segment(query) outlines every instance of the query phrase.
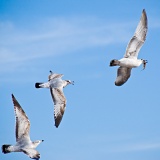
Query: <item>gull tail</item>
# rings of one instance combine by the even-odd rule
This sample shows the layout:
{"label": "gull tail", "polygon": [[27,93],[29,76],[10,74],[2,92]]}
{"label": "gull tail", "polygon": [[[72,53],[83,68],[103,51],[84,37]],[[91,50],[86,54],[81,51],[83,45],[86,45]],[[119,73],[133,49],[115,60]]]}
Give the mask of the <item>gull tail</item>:
{"label": "gull tail", "polygon": [[110,66],[118,66],[119,65],[119,61],[115,59],[114,59],[110,61]]}
{"label": "gull tail", "polygon": [[9,148],[11,145],[2,145],[2,146],[1,150],[2,148],[2,153],[6,154],[11,152]]}
{"label": "gull tail", "polygon": [[42,88],[40,85],[44,83],[35,83],[35,88]]}
{"label": "gull tail", "polygon": [[35,83],[35,88],[49,88],[49,82],[45,82],[47,83]]}

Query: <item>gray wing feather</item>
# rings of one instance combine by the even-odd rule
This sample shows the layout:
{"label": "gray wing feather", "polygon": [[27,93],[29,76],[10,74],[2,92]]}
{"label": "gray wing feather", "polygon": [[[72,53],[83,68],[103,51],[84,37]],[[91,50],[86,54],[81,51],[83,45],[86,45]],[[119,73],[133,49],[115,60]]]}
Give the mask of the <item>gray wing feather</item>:
{"label": "gray wing feather", "polygon": [[30,130],[30,123],[28,118],[24,111],[18,102],[15,98],[13,94],[12,93],[12,98],[14,106],[15,113],[16,119],[16,141],[18,142],[23,140],[24,139],[30,140],[29,134]]}
{"label": "gray wing feather", "polygon": [[51,91],[52,98],[54,102],[54,112],[55,126],[58,127],[62,119],[66,106],[66,99],[63,93],[63,90],[62,90],[58,88],[50,88],[50,93]]}
{"label": "gray wing feather", "polygon": [[123,56],[126,58],[131,56],[136,57],[137,57],[140,50],[145,41],[148,28],[148,24],[147,17],[145,10],[143,10],[142,13],[142,15],[139,23],[134,34],[134,36],[133,36],[128,44],[125,55]]}
{"label": "gray wing feather", "polygon": [[48,76],[48,80],[49,80],[57,78],[60,78],[64,75],[62,74],[52,73]]}
{"label": "gray wing feather", "polygon": [[24,148],[26,149],[22,149],[22,153],[23,152],[31,158],[34,159],[38,160],[40,158],[40,154],[37,150],[33,149],[32,149]]}
{"label": "gray wing feather", "polygon": [[129,78],[131,74],[131,68],[123,67],[119,67],[117,71],[117,77],[115,83],[116,86],[120,86],[124,84]]}

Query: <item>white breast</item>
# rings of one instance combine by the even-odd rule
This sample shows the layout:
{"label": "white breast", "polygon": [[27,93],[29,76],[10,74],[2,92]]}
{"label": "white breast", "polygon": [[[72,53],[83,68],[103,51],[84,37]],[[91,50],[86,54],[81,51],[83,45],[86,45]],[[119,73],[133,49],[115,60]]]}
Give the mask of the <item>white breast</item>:
{"label": "white breast", "polygon": [[63,83],[62,79],[61,78],[57,78],[50,81],[50,86],[53,88],[57,88],[62,87]]}
{"label": "white breast", "polygon": [[135,68],[141,65],[142,64],[142,60],[136,59],[127,58],[123,58],[119,60],[120,64],[119,65],[123,67]]}

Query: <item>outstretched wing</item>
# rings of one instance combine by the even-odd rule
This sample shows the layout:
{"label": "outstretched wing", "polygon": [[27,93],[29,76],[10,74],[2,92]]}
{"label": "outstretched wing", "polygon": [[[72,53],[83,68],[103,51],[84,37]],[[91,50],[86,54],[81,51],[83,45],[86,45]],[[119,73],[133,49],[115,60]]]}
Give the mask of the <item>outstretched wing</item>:
{"label": "outstretched wing", "polygon": [[120,86],[124,84],[129,78],[131,74],[131,68],[123,67],[119,67],[117,71],[117,77],[115,83],[116,86]]}
{"label": "outstretched wing", "polygon": [[19,142],[25,140],[30,140],[29,132],[30,130],[30,123],[28,118],[24,111],[12,93],[12,98],[14,106],[15,115],[16,117],[16,131],[15,129],[16,135],[16,141]]}
{"label": "outstretched wing", "polygon": [[48,80],[54,79],[56,78],[60,78],[64,75],[62,74],[53,73],[51,72],[52,73],[48,76]]}
{"label": "outstretched wing", "polygon": [[40,154],[37,150],[33,149],[30,149],[26,148],[28,149],[24,148],[26,149],[22,149],[22,153],[23,152],[31,158],[34,159],[38,160],[40,158]]}
{"label": "outstretched wing", "polygon": [[51,91],[52,98],[54,102],[54,112],[55,126],[58,127],[62,119],[66,106],[66,99],[63,93],[63,90],[58,88],[50,88],[50,93]]}
{"label": "outstretched wing", "polygon": [[126,58],[132,56],[130,57],[135,57],[137,58],[139,52],[142,46],[145,41],[148,28],[148,24],[147,17],[145,10],[143,10],[142,13],[142,15],[139,23],[134,34],[134,35],[130,41],[127,47],[126,52],[124,56]]}

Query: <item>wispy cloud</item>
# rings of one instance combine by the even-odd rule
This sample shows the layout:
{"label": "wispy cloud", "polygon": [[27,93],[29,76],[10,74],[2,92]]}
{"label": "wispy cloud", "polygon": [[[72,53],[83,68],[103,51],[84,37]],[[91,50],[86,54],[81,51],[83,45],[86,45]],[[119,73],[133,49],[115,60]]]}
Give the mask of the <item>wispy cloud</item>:
{"label": "wispy cloud", "polygon": [[107,146],[108,153],[109,152],[123,152],[121,153],[126,152],[133,152],[146,151],[160,149],[160,141],[158,137],[151,138],[153,139],[151,140],[145,138],[147,137],[143,137],[136,135],[138,136],[130,135],[129,137],[129,134],[127,138],[123,137],[123,140],[121,137],[117,137],[117,140],[112,139],[112,144],[111,142],[110,147]]}
{"label": "wispy cloud", "polygon": [[112,147],[112,152],[127,152],[142,151],[156,149],[160,149],[160,141],[159,143],[153,142],[147,142],[149,143],[145,142],[141,142],[140,144],[140,142],[138,143],[124,144],[120,145],[122,146],[116,147],[113,149]]}
{"label": "wispy cloud", "polygon": [[[58,17],[60,18],[50,18],[44,19],[40,22],[34,22],[28,26],[20,26],[16,23],[7,21],[5,22],[0,22],[0,33],[1,37],[0,42],[0,65],[1,71],[7,70],[8,64],[14,68],[28,63],[32,60],[39,58],[50,57],[61,54],[66,54],[75,52],[78,50],[87,48],[111,45],[118,43],[124,43],[128,42],[128,38],[133,34],[133,25],[135,29],[138,22],[119,22],[121,23],[110,22],[103,19],[99,19],[96,17],[76,17],[64,18]],[[160,26],[159,25],[158,21],[154,27]]]}
{"label": "wispy cloud", "polygon": [[151,18],[149,21],[149,28],[154,29],[159,29],[160,27],[160,20],[157,18]]}
{"label": "wispy cloud", "polygon": [[[66,54],[77,50],[91,47],[95,47],[103,45],[107,45],[117,43],[121,43],[125,41],[128,34],[126,26],[130,25],[126,23],[124,24],[114,24],[106,23],[101,21],[96,18],[86,17],[88,18],[66,18],[68,19],[60,18],[52,18],[46,19],[41,22],[35,23],[27,29],[17,25],[11,22],[0,22],[0,32],[1,36],[0,45],[0,64],[19,62],[23,62],[28,61],[32,59],[46,57],[54,56],[58,54]],[[117,30],[117,26],[120,28]]]}
{"label": "wispy cloud", "polygon": [[[105,134],[101,134],[97,136],[93,135],[86,138],[88,139],[84,140],[90,143],[93,148],[93,146],[97,147],[98,146],[98,149],[101,151],[99,152],[108,153],[117,153],[132,152],[136,152],[153,150],[160,149],[160,141],[159,137],[153,137],[155,138],[150,137],[150,140],[147,138],[143,136],[130,134],[109,135]],[[98,145],[100,144],[100,146],[99,147]],[[100,138],[95,138],[98,137]]]}

